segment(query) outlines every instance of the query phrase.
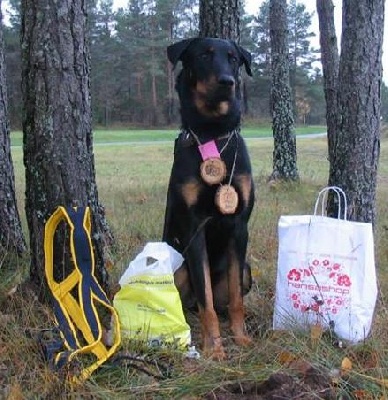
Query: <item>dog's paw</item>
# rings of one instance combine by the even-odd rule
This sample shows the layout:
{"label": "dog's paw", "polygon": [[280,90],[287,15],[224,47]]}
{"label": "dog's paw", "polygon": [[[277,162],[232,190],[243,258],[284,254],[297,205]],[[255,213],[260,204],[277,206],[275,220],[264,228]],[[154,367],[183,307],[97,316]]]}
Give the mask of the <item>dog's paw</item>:
{"label": "dog's paw", "polygon": [[211,345],[205,345],[203,349],[203,354],[205,358],[209,358],[216,361],[221,361],[226,359],[226,354],[224,348],[222,344],[222,339],[220,338],[213,338],[212,343]]}
{"label": "dog's paw", "polygon": [[223,347],[222,346],[220,347],[214,348],[210,356],[210,358],[214,360],[215,361],[221,361],[226,359],[226,354]]}
{"label": "dog's paw", "polygon": [[233,337],[234,342],[239,346],[244,347],[250,346],[252,344],[252,340],[249,336],[244,334],[245,335],[241,335]]}

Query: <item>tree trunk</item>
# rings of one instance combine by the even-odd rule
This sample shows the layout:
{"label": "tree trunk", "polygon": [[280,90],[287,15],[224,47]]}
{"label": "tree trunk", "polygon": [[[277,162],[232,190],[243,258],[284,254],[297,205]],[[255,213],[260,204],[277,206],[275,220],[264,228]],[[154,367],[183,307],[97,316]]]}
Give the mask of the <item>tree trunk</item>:
{"label": "tree trunk", "polygon": [[25,250],[25,242],[22,231],[21,224],[16,201],[14,172],[10,147],[10,132],[8,118],[8,107],[6,78],[4,58],[4,50],[2,20],[1,7],[1,0],[0,1],[0,259],[3,259],[5,253],[9,252],[20,254]]}
{"label": "tree trunk", "polygon": [[[382,50],[384,19],[384,0],[343,0],[343,26],[339,72],[337,133],[334,140],[330,142],[330,152],[332,156],[329,180],[329,185],[335,185],[341,187],[346,193],[348,200],[348,218],[352,220],[374,223],[376,214],[376,184],[380,145],[380,91],[382,80]],[[333,201],[329,205],[329,211],[335,209],[335,205]]]}
{"label": "tree trunk", "polygon": [[242,4],[241,0],[216,0],[210,1],[204,0],[200,0],[199,17],[199,37],[211,37],[227,39],[232,39],[239,43],[240,40],[240,18],[242,10]]}
{"label": "tree trunk", "polygon": [[151,52],[152,60],[151,78],[152,92],[152,120],[151,122],[152,126],[157,126],[158,122],[158,106],[157,85],[157,79],[155,69],[156,69],[155,62],[156,64],[155,53],[155,48],[153,44]]}
{"label": "tree trunk", "polygon": [[169,125],[173,122],[174,114],[174,91],[175,81],[173,71],[173,67],[171,63],[167,61],[167,67],[166,65],[167,70],[168,92],[167,116],[167,124]]}
{"label": "tree trunk", "polygon": [[324,89],[326,104],[326,112],[327,134],[330,167],[334,167],[334,152],[337,134],[337,119],[338,87],[339,57],[334,20],[334,6],[332,0],[317,0],[316,3],[319,21],[321,56],[322,70],[323,68]]}
{"label": "tree trunk", "polygon": [[299,176],[297,168],[296,140],[295,135],[291,93],[289,75],[289,60],[287,16],[287,4],[286,0],[270,0],[270,30],[272,57],[272,83],[271,94],[273,125],[274,148],[273,155],[273,171],[269,179],[270,181],[283,180],[298,180]]}
{"label": "tree trunk", "polygon": [[[38,290],[45,289],[43,244],[45,223],[54,210],[59,206],[90,206],[92,215],[92,240],[95,254],[96,272],[101,284],[107,287],[107,276],[104,263],[104,254],[105,246],[111,243],[112,237],[106,222],[102,205],[99,203],[95,175],[91,121],[89,66],[89,51],[86,39],[86,0],[72,0],[59,2],[55,0],[23,0],[21,5],[22,19],[22,84],[25,113],[23,123],[24,162],[26,169],[26,213],[30,236],[31,258],[30,279],[38,285]],[[58,276],[68,273],[72,265],[67,253],[63,257],[59,257],[55,264]],[[54,253],[61,256],[64,251],[64,243],[66,232],[61,232],[55,240]]]}

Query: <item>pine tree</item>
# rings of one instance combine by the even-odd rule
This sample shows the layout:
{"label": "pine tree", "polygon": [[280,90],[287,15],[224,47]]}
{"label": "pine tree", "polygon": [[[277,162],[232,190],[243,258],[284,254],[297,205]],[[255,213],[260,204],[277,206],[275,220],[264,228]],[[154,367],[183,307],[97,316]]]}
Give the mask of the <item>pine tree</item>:
{"label": "pine tree", "polygon": [[[5,69],[2,18],[1,10],[0,13],[0,251],[1,257],[0,268],[7,252],[19,254],[23,252],[26,248],[16,201],[14,172],[11,153],[10,140],[10,132],[8,118],[8,107],[6,77]],[[1,7],[1,0],[0,1],[0,9]]]}
{"label": "pine tree", "polygon": [[[338,75],[337,107],[335,120],[336,124],[335,134],[330,137],[329,143],[330,165],[329,185],[340,186],[345,192],[348,199],[348,218],[352,220],[374,223],[376,218],[376,196],[377,174],[380,146],[380,131],[381,105],[380,92],[382,80],[382,50],[384,19],[384,0],[343,0],[343,18],[341,48]],[[329,22],[325,29],[321,26],[322,42],[332,40],[333,34]],[[321,59],[326,65],[326,71],[330,68],[336,68],[332,64],[336,57],[333,52],[329,57]],[[333,198],[329,199],[328,214],[336,214],[337,206]],[[325,74],[327,99],[330,95],[330,76]],[[322,50],[335,52],[335,47],[328,47]],[[332,7],[328,11],[328,17],[332,20]],[[320,19],[324,19],[325,12],[320,15]]]}
{"label": "pine tree", "polygon": [[[96,272],[102,285],[107,287],[107,277],[105,267],[105,247],[111,243],[112,237],[104,217],[104,209],[99,201],[95,175],[91,118],[89,70],[89,56],[85,4],[85,0],[73,0],[62,2],[59,8],[57,0],[41,0],[37,8],[35,0],[23,0],[21,12],[22,18],[22,85],[25,114],[23,123],[24,162],[26,170],[26,213],[30,237],[31,258],[30,277],[39,291],[45,288],[43,247],[45,222],[58,206],[70,207],[75,206],[90,206],[92,216],[92,240],[95,254]],[[69,254],[63,254],[64,250],[63,242],[66,234],[61,231],[56,238],[54,246],[56,272],[59,278],[74,268]]]}
{"label": "pine tree", "polygon": [[294,120],[293,116],[291,91],[289,79],[289,71],[287,13],[287,4],[286,0],[270,0],[270,22],[271,44],[272,76],[271,98],[272,104],[274,148],[273,155],[273,170],[269,181],[284,180],[297,180],[299,177],[296,160],[296,141],[294,127]]}

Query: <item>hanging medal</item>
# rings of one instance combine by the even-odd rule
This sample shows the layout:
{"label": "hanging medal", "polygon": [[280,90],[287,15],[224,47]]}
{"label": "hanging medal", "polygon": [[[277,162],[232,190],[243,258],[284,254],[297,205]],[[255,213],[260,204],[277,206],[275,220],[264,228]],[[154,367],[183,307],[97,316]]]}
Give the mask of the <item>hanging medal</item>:
{"label": "hanging medal", "polygon": [[215,198],[215,202],[219,210],[223,214],[235,214],[238,204],[238,195],[234,187],[229,184],[224,184],[219,187],[216,193]]}
{"label": "hanging medal", "polygon": [[[220,155],[218,149],[214,140],[208,142],[204,144],[200,144],[198,138],[197,140],[199,150],[203,160],[200,166],[200,173],[204,182],[210,185],[220,184],[225,179],[227,172],[226,166]],[[216,192],[215,199],[215,203],[221,213],[225,215],[234,214],[237,209],[239,200],[237,190],[231,185],[231,181],[233,174],[234,167],[237,155],[237,149],[229,183],[220,185]]]}
{"label": "hanging medal", "polygon": [[225,179],[227,170],[224,162],[221,158],[218,149],[214,140],[213,140],[201,145],[201,143],[198,147],[202,157],[202,162],[200,168],[201,177],[207,184],[212,185],[219,184]]}

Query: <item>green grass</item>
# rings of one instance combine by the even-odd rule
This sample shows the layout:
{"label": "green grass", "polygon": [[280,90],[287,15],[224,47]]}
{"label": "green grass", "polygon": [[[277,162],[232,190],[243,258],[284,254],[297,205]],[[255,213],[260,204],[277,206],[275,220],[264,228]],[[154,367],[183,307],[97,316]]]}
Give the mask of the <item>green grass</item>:
{"label": "green grass", "polygon": [[[311,366],[318,374],[315,380],[323,384],[326,379],[336,398],[354,398],[362,393],[365,399],[388,399],[388,390],[379,379],[388,378],[388,351],[386,345],[388,338],[388,309],[385,296],[388,291],[388,202],[388,140],[383,140],[381,147],[380,172],[378,182],[378,217],[376,229],[376,256],[380,293],[371,338],[356,346],[341,348],[335,347],[327,336],[312,345],[309,335],[301,332],[283,332],[276,335],[271,330],[277,258],[277,223],[280,215],[311,213],[317,193],[327,183],[328,169],[326,138],[303,138],[297,140],[299,169],[301,180],[299,184],[267,185],[267,179],[272,170],[272,139],[249,140],[248,145],[252,160],[257,200],[249,225],[250,237],[248,256],[255,280],[254,288],[246,298],[247,312],[247,325],[254,339],[252,349],[235,348],[223,323],[222,330],[229,357],[227,361],[185,360],[180,353],[170,350],[156,350],[144,349],[125,343],[124,349],[144,355],[153,362],[147,366],[158,372],[163,372],[162,364],[171,364],[171,377],[158,380],[128,365],[116,366],[108,363],[80,387],[67,387],[62,378],[49,370],[40,356],[34,337],[40,329],[53,327],[51,311],[41,306],[32,295],[7,294],[21,277],[0,281],[2,305],[0,309],[0,398],[25,399],[133,399],[219,399],[254,398],[255,388],[276,372],[285,374],[301,384],[306,380]],[[106,209],[107,218],[116,238],[116,246],[112,251],[114,266],[110,272],[112,281],[116,282],[120,275],[146,242],[160,240],[162,229],[167,186],[172,159],[173,140],[144,145],[108,145],[95,147],[96,172],[100,198]],[[24,176],[21,148],[16,146],[13,150],[18,200],[24,225],[25,219],[23,208],[24,188]],[[303,399],[323,398],[323,394],[315,389],[312,383],[303,385],[303,390],[310,390]],[[337,375],[344,357],[351,359],[352,367],[348,374]],[[19,261],[21,270],[28,265],[28,259]],[[198,347],[198,331],[193,329],[194,342]],[[244,388],[246,397],[233,394]],[[112,142],[110,134],[103,133],[106,142]],[[27,327],[30,334],[25,334]]]}
{"label": "green grass", "polygon": [[[119,129],[109,130],[97,129],[93,131],[94,139],[94,143],[114,143],[137,142],[145,142],[172,141],[180,130],[174,129],[153,129],[145,130],[135,129],[127,130]],[[243,136],[247,138],[259,138],[271,137],[272,133],[271,127],[268,125],[262,125],[264,126],[243,128],[242,131]],[[301,135],[315,133],[321,133],[326,131],[326,127],[322,126],[298,126],[296,129],[296,134]],[[22,145],[22,131],[15,131],[11,133],[11,142],[13,146],[18,146]]]}

